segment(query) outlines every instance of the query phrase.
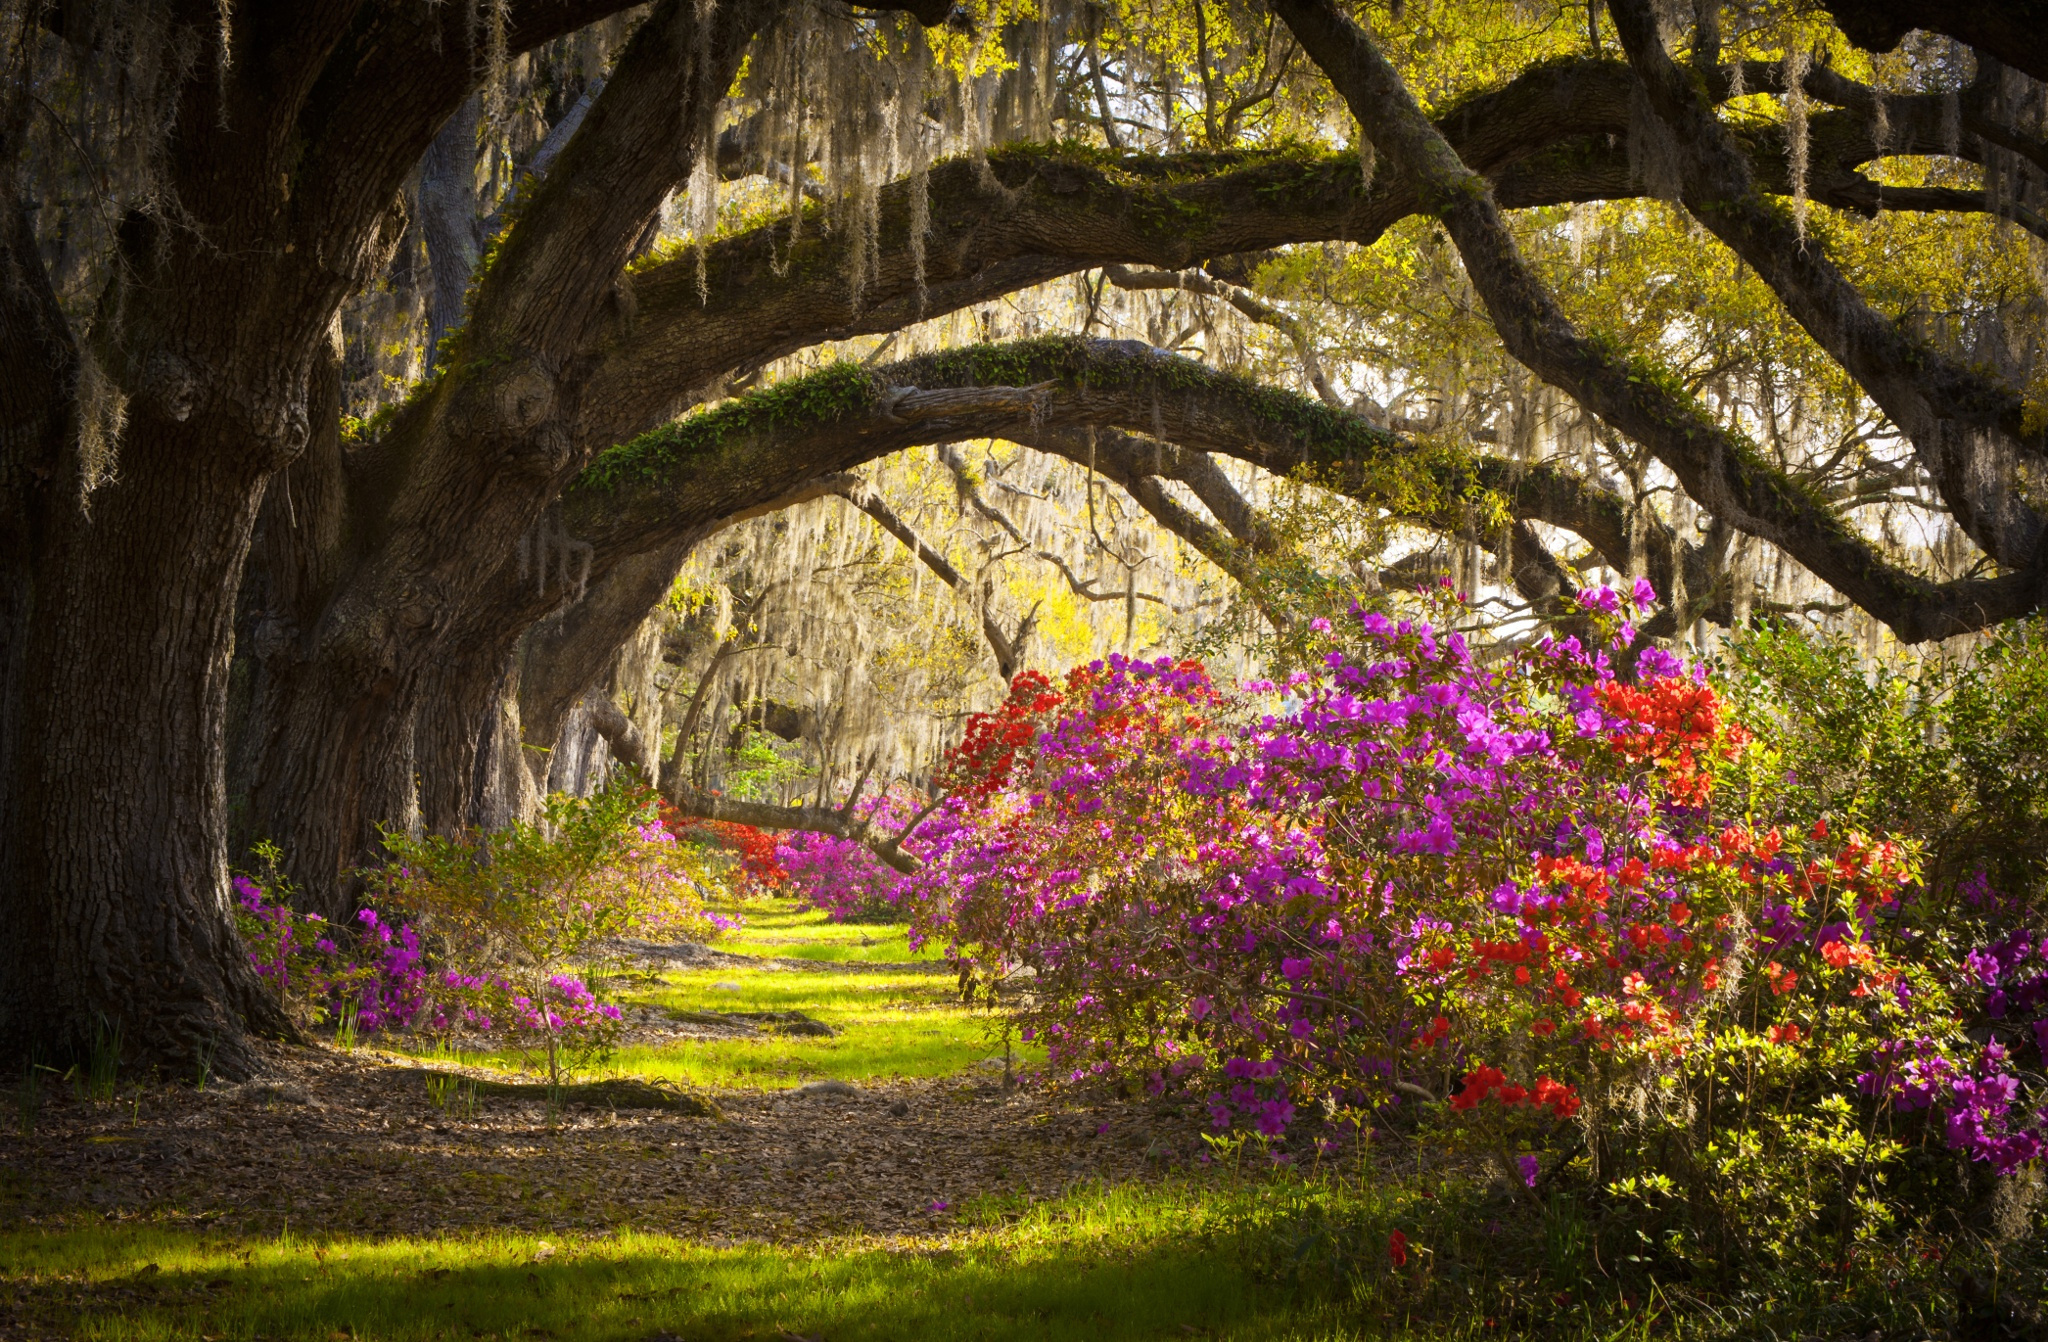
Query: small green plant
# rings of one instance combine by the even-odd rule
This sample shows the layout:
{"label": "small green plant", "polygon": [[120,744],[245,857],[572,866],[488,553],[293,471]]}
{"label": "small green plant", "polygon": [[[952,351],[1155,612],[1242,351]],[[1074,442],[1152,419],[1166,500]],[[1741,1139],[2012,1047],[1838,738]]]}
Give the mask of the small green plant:
{"label": "small green plant", "polygon": [[346,1053],[353,1053],[358,1043],[358,1019],[361,1005],[355,1001],[349,1001],[342,1007],[338,1018],[335,1037],[336,1046]]}
{"label": "small green plant", "polygon": [[551,1127],[556,1126],[560,1121],[566,1106],[569,1089],[558,1077],[551,1077],[545,1091],[546,1099],[545,1103],[546,1123]]}
{"label": "small green plant", "polygon": [[82,1098],[99,1103],[110,1103],[115,1096],[121,1051],[121,1035],[119,1023],[107,1020],[103,1015],[97,1019],[84,1072],[76,1074]]}
{"label": "small green plant", "polygon": [[1210,1149],[1212,1159],[1219,1165],[1228,1163],[1234,1185],[1240,1173],[1242,1152],[1251,1134],[1245,1131],[1234,1131],[1220,1134],[1203,1132],[1201,1139]]}
{"label": "small green plant", "polygon": [[218,1040],[210,1034],[198,1048],[195,1058],[195,1089],[203,1093],[209,1085],[218,1046]]}
{"label": "small green plant", "polygon": [[603,946],[620,935],[710,937],[719,925],[704,913],[691,855],[660,823],[651,791],[623,782],[584,800],[557,794],[547,802],[541,823],[517,821],[497,832],[418,838],[388,833],[384,839],[394,861],[373,875],[375,907],[411,920],[440,973],[434,991],[444,994],[461,985],[440,1013],[450,1029],[458,1018],[500,1034],[557,1086],[576,1068],[610,1053],[624,1028],[618,1007],[599,1002],[582,976],[604,969]]}
{"label": "small green plant", "polygon": [[452,1074],[438,1073],[429,1075],[426,1080],[429,1101],[437,1110],[459,1117],[475,1117],[481,1110],[481,1090],[475,1079],[460,1077]]}

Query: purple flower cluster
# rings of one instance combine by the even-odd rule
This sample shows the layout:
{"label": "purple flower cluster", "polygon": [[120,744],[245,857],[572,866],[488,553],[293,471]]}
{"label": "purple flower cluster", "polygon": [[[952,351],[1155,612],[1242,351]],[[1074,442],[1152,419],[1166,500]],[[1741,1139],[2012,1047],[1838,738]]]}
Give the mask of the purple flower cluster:
{"label": "purple flower cluster", "polygon": [[[2008,1050],[2048,1045],[2048,967],[2039,937],[2009,931],[1968,956],[1946,955],[1900,917],[1917,868],[1911,845],[1812,822],[1717,818],[1712,802],[1720,768],[1749,742],[1702,669],[1637,644],[1631,621],[1654,596],[1641,585],[1580,596],[1594,638],[1550,638],[1514,656],[1482,660],[1444,624],[1360,611],[1312,672],[1220,691],[1197,663],[1111,658],[1015,688],[1003,716],[972,729],[998,767],[967,778],[919,833],[926,866],[900,889],[917,937],[943,940],[969,980],[1000,992],[1022,978],[1030,994],[1006,999],[1026,1038],[1044,1045],[1055,1081],[1119,1077],[1205,1097],[1213,1122],[1281,1134],[1307,1099],[1356,1107],[1400,1103],[1417,1079],[1465,1075],[1451,1108],[1505,1128],[1495,1141],[1540,1140],[1540,1128],[1578,1113],[1581,1087],[1627,1087],[1697,1050],[1759,1048],[1821,1081],[1825,1054],[1846,1042],[1872,1058],[1863,1095],[1927,1114],[1952,1143],[2005,1172],[2043,1152],[2041,1119]],[[2004,1041],[1976,1048],[1950,980],[1971,984]]]}
{"label": "purple flower cluster", "polygon": [[[2032,1049],[2038,1065],[2048,1057],[2048,937],[2020,927],[1963,956],[1959,985],[1965,996],[1980,995],[1979,1008],[1989,1040],[1976,1047],[1973,1060],[1963,1048],[1945,1049],[1928,1035],[1886,1041],[1876,1051],[1872,1068],[1858,1077],[1859,1089],[1904,1112],[1934,1109],[1949,1145],[2005,1175],[2048,1152],[2048,1108],[2042,1108],[2038,1093],[2030,1099],[2013,1051]],[[1964,884],[1963,895],[1970,906],[1998,911],[2004,906],[1979,875]]]}
{"label": "purple flower cluster", "polygon": [[358,912],[353,935],[312,913],[300,913],[272,899],[254,879],[238,875],[233,882],[251,960],[261,977],[284,999],[296,994],[320,1020],[350,1021],[362,1035],[423,1030],[437,1034],[570,1033],[612,1029],[623,1021],[618,1007],[598,1002],[587,984],[571,975],[550,975],[545,990],[535,994],[501,973],[470,974],[429,966],[411,924],[392,925],[371,907]]}
{"label": "purple flower cluster", "polygon": [[[784,887],[791,895],[829,914],[834,921],[873,915],[885,915],[894,909],[901,895],[902,875],[881,861],[866,843],[823,833],[791,832],[780,837],[774,849],[775,864],[782,871]],[[891,791],[861,800],[854,816],[874,834],[886,836],[900,833],[920,807],[914,797]],[[915,840],[908,847],[915,853]]]}

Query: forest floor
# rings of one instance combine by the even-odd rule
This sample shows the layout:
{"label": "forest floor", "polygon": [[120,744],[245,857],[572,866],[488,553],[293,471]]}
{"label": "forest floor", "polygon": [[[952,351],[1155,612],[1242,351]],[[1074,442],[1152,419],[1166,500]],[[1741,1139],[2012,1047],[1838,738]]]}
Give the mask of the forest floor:
{"label": "forest floor", "polygon": [[1199,1214],[1199,1127],[1174,1107],[1045,1093],[1008,1082],[1013,1061],[960,1003],[945,965],[911,953],[902,928],[831,924],[807,910],[757,904],[720,948],[634,946],[637,972],[619,995],[631,1022],[627,1040],[598,1082],[560,1091],[507,1073],[503,1056],[324,1046],[275,1050],[273,1075],[238,1087],[118,1083],[109,1099],[56,1083],[23,1089],[0,1155],[0,1336],[179,1337],[988,1337],[1290,1335],[1307,1322],[1172,1228]]}

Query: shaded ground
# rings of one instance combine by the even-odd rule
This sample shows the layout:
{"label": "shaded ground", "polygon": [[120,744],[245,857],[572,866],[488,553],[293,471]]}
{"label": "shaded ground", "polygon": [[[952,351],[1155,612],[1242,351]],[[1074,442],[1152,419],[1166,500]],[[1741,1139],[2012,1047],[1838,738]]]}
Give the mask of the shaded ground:
{"label": "shaded ground", "polygon": [[691,1234],[719,1244],[746,1238],[790,1239],[855,1232],[894,1235],[942,1230],[956,1208],[976,1197],[1049,1198],[1082,1181],[1143,1178],[1170,1151],[1192,1155],[1185,1120],[1140,1106],[1056,1102],[1002,1085],[1000,1065],[979,1068],[971,1079],[885,1081],[858,1086],[849,1095],[803,1089],[716,1094],[717,1116],[572,1103],[552,1112],[546,1099],[483,1095],[468,1115],[459,1092],[438,1108],[422,1073],[388,1058],[320,1049],[279,1051],[275,1078],[239,1088],[157,1088],[105,1105],[52,1096],[31,1138],[0,1138],[9,1218],[17,1223],[62,1222],[74,1213],[265,1234],[291,1228],[337,1233],[399,1234],[486,1229],[579,1230],[634,1228]]}
{"label": "shaded ground", "polygon": [[1300,1323],[1290,1306],[1263,1313],[1247,1280],[1170,1229],[1206,1214],[1198,1192],[1172,1181],[1204,1148],[1189,1114],[1100,1096],[1060,1098],[1006,1083],[1005,1054],[983,1019],[962,1007],[947,966],[908,948],[902,927],[837,925],[791,905],[746,905],[747,927],[716,948],[640,945],[613,989],[631,1028],[603,1075],[553,1094],[502,1056],[445,1050],[278,1048],[265,1081],[210,1089],[119,1081],[113,1100],[88,1100],[76,1078],[22,1090],[0,1143],[0,1338],[234,1338],[724,1338],[1189,1336],[1227,1317]]}

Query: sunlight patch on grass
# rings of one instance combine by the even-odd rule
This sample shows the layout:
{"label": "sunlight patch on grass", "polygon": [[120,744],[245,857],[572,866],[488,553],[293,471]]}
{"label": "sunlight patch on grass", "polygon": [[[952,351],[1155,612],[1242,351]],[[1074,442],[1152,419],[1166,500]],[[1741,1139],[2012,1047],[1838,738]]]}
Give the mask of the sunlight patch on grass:
{"label": "sunlight patch on grass", "polygon": [[[674,974],[664,987],[630,994],[631,1002],[693,1012],[776,1012],[798,1010],[839,1032],[831,1037],[783,1036],[693,1041],[654,1048],[623,1049],[614,1065],[624,1073],[714,1087],[764,1087],[822,1078],[860,1082],[899,1077],[935,1077],[960,1072],[1003,1052],[993,1019],[962,1004],[950,978],[769,970],[756,971],[725,969]],[[1040,1051],[1017,1049],[1017,1067],[1033,1066],[1042,1059]]]}
{"label": "sunlight patch on grass", "polygon": [[1197,1329],[1250,1338],[1329,1335],[1323,1321],[1258,1287],[1242,1270],[1184,1233],[1198,1207],[1183,1194],[1118,1191],[1083,1195],[1037,1209],[1015,1222],[908,1245],[850,1241],[801,1249],[759,1245],[717,1248],[663,1235],[627,1233],[582,1240],[526,1235],[374,1241],[221,1238],[188,1231],[94,1225],[0,1234],[12,1284],[34,1309],[76,1307],[76,1336],[112,1342],[207,1337],[466,1339],[476,1336],[639,1339],[661,1330],[689,1339],[755,1337],[1060,1339],[1186,1336]]}
{"label": "sunlight patch on grass", "polygon": [[836,962],[943,963],[942,948],[933,945],[913,952],[909,944],[909,927],[901,923],[834,923],[824,911],[781,899],[765,899],[713,906],[713,912],[743,920],[739,927],[719,937],[717,949],[742,954]]}
{"label": "sunlight patch on grass", "polygon": [[864,1083],[894,1078],[939,1077],[957,1073],[989,1055],[991,1046],[978,1020],[915,1018],[894,1028],[835,1038],[780,1037],[692,1042],[651,1048],[636,1046],[620,1050],[610,1065],[622,1074],[718,1089],[774,1088],[822,1078]]}
{"label": "sunlight patch on grass", "polygon": [[[630,1043],[587,1074],[594,1076],[628,1076],[712,1089],[774,1089],[823,1078],[862,1084],[901,1078],[943,1077],[970,1069],[1004,1052],[990,1016],[962,1005],[952,976],[917,972],[857,972],[729,965],[667,974],[659,985],[635,986],[618,995],[620,1005],[697,1013],[801,1012],[836,1031],[829,1037],[764,1032],[758,1036],[690,1039],[656,1044]],[[891,924],[833,924],[822,912],[779,901],[754,901],[720,911],[745,913],[754,934],[782,940],[752,948],[790,958],[900,963],[909,960],[904,926]],[[418,1054],[428,1060],[505,1070],[518,1069],[519,1057],[505,1053],[454,1054],[439,1049]],[[1017,1047],[1014,1058],[1020,1070],[1042,1062],[1042,1050]],[[720,949],[738,950],[739,937],[720,939]]]}

